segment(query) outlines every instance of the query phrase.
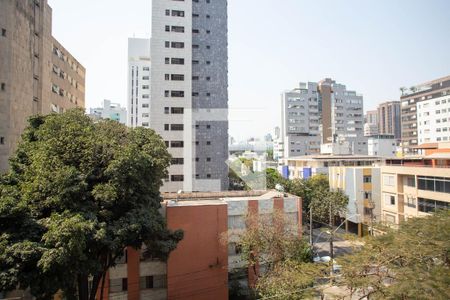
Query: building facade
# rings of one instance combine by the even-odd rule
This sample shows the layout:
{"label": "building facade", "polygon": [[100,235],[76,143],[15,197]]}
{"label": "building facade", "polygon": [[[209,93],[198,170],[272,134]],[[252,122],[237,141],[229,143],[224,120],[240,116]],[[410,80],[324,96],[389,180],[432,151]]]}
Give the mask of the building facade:
{"label": "building facade", "polygon": [[365,166],[367,167],[378,166],[383,163],[383,158],[374,156],[364,155],[311,155],[309,156],[294,157],[283,160],[284,167],[283,165],[279,171],[284,177],[290,179],[307,179],[315,175],[320,174],[329,175],[329,167],[358,167]]}
{"label": "building facade", "polygon": [[425,143],[445,142],[450,141],[450,90],[446,92],[443,92],[441,97],[437,97],[432,99],[422,101],[417,104],[418,140],[419,145]]}
{"label": "building facade", "polygon": [[52,35],[52,10],[46,0],[27,1],[9,0],[0,0],[0,131],[0,173],[8,170],[8,159],[15,150],[20,140],[20,136],[27,125],[27,118],[36,114],[48,114],[54,112],[62,112],[68,109],[78,107],[84,107],[85,97],[85,69]]}
{"label": "building facade", "polygon": [[346,218],[346,230],[362,236],[368,235],[371,227],[380,220],[381,208],[380,167],[372,167],[367,166],[363,167],[329,167],[329,180],[331,189],[340,189],[348,196],[349,200],[347,207]]}
{"label": "building facade", "polygon": [[321,145],[328,144],[348,142],[353,154],[367,154],[367,143],[364,137],[363,97],[355,92],[347,90],[346,86],[338,83],[328,78],[318,82],[300,83],[299,88],[283,93],[281,99],[281,130],[280,137],[277,142],[278,148],[282,148],[284,158],[296,156],[320,154]]}
{"label": "building facade", "polygon": [[177,162],[169,167],[169,176],[164,184],[163,191],[211,191],[226,190],[228,186],[228,168],[226,162],[228,158],[228,72],[227,33],[227,0],[209,1],[176,1],[154,0],[152,4],[151,72],[150,77],[151,86],[150,97],[150,127],[160,134],[166,142],[170,152]]}
{"label": "building facade", "polygon": [[[244,288],[254,284],[255,275],[253,267],[249,267],[242,262],[236,244],[239,232],[246,229],[246,217],[249,213],[260,216],[276,211],[280,211],[295,224],[299,236],[301,236],[302,212],[302,200],[292,195],[278,193],[273,191],[265,192],[242,192],[192,193],[170,193],[163,195],[164,199],[162,211],[170,229],[183,229],[184,237],[170,255],[167,262],[151,260],[144,260],[139,251],[127,248],[127,255],[116,266],[108,271],[103,300],[112,299],[136,300],[143,299],[153,299],[157,300],[170,299],[204,300],[215,299],[228,299],[229,279],[235,280]],[[195,259],[191,258],[195,253]]]}
{"label": "building facade", "polygon": [[127,109],[128,111],[126,124],[130,127],[135,127],[139,126],[146,127],[150,127],[150,94],[151,96],[150,73],[151,64],[150,57],[150,39],[132,38],[128,38],[128,78],[127,101]]}
{"label": "building facade", "polygon": [[414,147],[420,144],[419,139],[418,116],[417,112],[418,106],[417,106],[421,101],[432,100],[437,101],[437,99],[444,100],[440,98],[450,95],[450,76],[446,76],[438,79],[414,86],[408,89],[402,87],[402,95],[400,99],[401,103],[401,138],[402,146],[405,152],[408,153],[414,152]]}
{"label": "building facade", "polygon": [[396,156],[397,152],[397,141],[393,135],[376,135],[374,136],[368,137],[368,155],[383,157],[392,157]]}
{"label": "building facade", "polygon": [[367,111],[365,117],[364,132],[364,136],[370,136],[377,135],[379,131],[378,128],[378,112],[377,110],[373,110],[371,111]]}
{"label": "building facade", "polygon": [[380,135],[393,135],[395,139],[401,139],[401,126],[400,105],[400,101],[388,101],[390,102],[385,102],[379,105],[377,110],[378,114],[378,130]]}
{"label": "building facade", "polygon": [[382,193],[381,204],[381,220],[388,224],[398,224],[410,218],[425,216],[440,209],[450,209],[450,143],[434,146],[433,148],[426,145],[424,156],[418,157],[387,160],[386,166],[381,167],[381,189]]}
{"label": "building facade", "polygon": [[109,100],[104,100],[102,104],[102,107],[95,108],[91,108],[89,113],[91,117],[95,118],[96,119],[108,119],[116,121],[123,124],[126,124],[127,120],[127,112],[126,108],[120,107],[122,106],[118,103],[114,103]]}

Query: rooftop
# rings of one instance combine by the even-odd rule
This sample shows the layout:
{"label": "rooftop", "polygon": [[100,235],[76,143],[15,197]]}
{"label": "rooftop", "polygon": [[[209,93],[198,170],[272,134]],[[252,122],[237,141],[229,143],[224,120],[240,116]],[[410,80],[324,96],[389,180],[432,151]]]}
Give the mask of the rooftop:
{"label": "rooftop", "polygon": [[308,161],[319,160],[365,160],[376,161],[380,161],[384,158],[381,157],[368,155],[327,155],[324,154],[320,155],[312,155],[293,157],[287,158],[286,160]]}

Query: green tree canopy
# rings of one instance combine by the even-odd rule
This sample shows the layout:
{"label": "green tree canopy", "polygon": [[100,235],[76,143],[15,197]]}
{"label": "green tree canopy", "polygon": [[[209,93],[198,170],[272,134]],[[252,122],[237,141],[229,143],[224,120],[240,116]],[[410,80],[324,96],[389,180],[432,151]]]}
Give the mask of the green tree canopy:
{"label": "green tree canopy", "polygon": [[345,257],[338,261],[343,265],[343,283],[347,285],[352,292],[356,293],[361,297],[365,296],[371,299],[450,299],[450,211],[444,211],[428,217],[411,219],[401,225],[399,229],[390,231],[384,235],[369,239],[359,252]]}
{"label": "green tree canopy", "polygon": [[87,299],[87,281],[90,276],[93,280],[93,287],[89,298],[94,299],[96,289],[101,283],[108,268],[115,265],[115,261],[123,255],[126,246],[138,248],[145,242],[149,255],[166,259],[182,237],[182,232],[167,230],[164,218],[159,212],[161,198],[159,191],[171,159],[163,141],[154,131],[142,128],[130,129],[114,121],[103,121],[95,123],[78,108],[62,114],[32,117],[15,154],[12,158],[10,172],[2,177],[0,184],[0,290],[22,289],[29,288],[38,299],[50,299],[58,290],[62,290],[68,299]]}

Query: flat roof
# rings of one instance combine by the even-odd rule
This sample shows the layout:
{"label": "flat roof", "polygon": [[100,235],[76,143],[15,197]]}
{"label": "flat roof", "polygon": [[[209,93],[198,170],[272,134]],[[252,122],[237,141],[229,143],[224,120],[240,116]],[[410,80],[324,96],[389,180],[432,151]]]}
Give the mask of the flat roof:
{"label": "flat roof", "polygon": [[306,156],[300,156],[287,158],[284,160],[303,160],[307,161],[316,160],[380,160],[384,159],[382,157],[367,155],[308,155]]}

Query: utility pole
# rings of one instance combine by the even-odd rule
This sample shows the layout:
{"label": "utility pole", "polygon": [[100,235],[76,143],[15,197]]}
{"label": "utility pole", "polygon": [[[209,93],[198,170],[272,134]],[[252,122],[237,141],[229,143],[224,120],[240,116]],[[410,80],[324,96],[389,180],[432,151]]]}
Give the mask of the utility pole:
{"label": "utility pole", "polygon": [[334,283],[333,282],[334,255],[333,242],[334,237],[333,224],[332,204],[331,200],[330,202],[329,211],[330,232],[330,284]]}
{"label": "utility pole", "polygon": [[309,226],[310,228],[309,227],[310,235],[310,243],[312,250],[313,248],[313,217],[311,204],[310,203],[309,217],[310,221],[309,219]]}

